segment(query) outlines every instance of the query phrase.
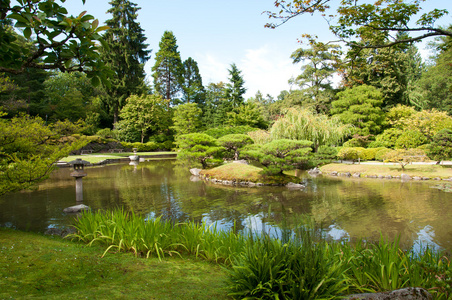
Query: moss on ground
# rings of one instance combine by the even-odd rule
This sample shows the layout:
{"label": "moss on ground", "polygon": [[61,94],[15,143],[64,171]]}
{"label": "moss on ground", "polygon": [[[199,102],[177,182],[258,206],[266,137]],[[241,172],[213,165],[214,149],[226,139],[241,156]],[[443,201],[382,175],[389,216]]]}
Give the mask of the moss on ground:
{"label": "moss on ground", "polygon": [[55,299],[79,299],[83,298],[96,299],[227,299],[226,282],[227,277],[226,272],[217,265],[191,258],[168,257],[160,261],[156,258],[137,258],[128,253],[108,254],[101,259],[104,250],[95,246],[90,247],[57,237],[52,237],[0,228],[0,287],[0,299],[36,298]]}
{"label": "moss on ground", "polygon": [[347,164],[333,163],[320,167],[321,171],[325,173],[336,171],[340,173],[350,172],[351,174],[356,173],[361,173],[363,176],[368,175],[399,176],[403,173],[412,177],[416,176],[421,177],[438,178],[452,178],[452,169],[450,166],[446,166],[427,164],[414,164],[405,166],[405,171],[398,164]]}
{"label": "moss on ground", "polygon": [[220,180],[225,180],[239,182],[248,182],[268,184],[286,184],[290,182],[298,183],[301,180],[297,177],[285,174],[271,176],[267,176],[262,174],[263,169],[255,166],[245,164],[237,163],[228,163],[218,167],[201,171],[200,174],[208,178]]}

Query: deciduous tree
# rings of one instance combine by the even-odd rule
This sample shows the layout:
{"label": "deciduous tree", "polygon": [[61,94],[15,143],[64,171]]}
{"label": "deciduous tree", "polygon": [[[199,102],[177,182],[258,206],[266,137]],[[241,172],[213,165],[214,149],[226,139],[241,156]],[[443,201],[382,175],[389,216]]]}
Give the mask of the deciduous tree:
{"label": "deciduous tree", "polygon": [[[99,42],[103,42],[100,33],[108,27],[103,26],[99,27],[99,21],[92,16],[83,12],[76,16],[69,16],[65,7],[61,3],[65,0],[36,0],[32,1],[20,0],[13,2],[9,0],[0,0],[0,58],[0,72],[6,72],[16,74],[23,73],[29,68],[66,71],[85,71],[94,84],[98,84],[100,80],[107,82],[107,73],[103,63],[99,58],[98,48]],[[12,31],[11,20],[15,20],[14,27],[21,29],[20,34],[30,43],[32,47],[19,47],[17,34]]]}

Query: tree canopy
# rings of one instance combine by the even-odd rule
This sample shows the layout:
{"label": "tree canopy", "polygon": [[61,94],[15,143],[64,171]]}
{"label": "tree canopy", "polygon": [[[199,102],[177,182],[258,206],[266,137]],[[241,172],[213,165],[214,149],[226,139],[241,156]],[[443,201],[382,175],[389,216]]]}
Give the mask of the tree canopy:
{"label": "tree canopy", "polygon": [[[99,21],[92,16],[82,12],[76,16],[68,15],[67,9],[58,2],[66,2],[62,0],[36,0],[32,1],[18,0],[13,6],[10,0],[0,0],[0,55],[2,59],[0,63],[0,72],[5,72],[15,74],[23,73],[29,68],[66,71],[81,71],[86,72],[93,83],[98,84],[100,80],[107,82],[108,73],[98,53],[99,44],[104,42],[100,33],[109,27],[99,25]],[[21,39],[25,39],[30,47],[21,47]],[[20,35],[13,30],[12,24],[20,30]]]}
{"label": "tree canopy", "polygon": [[[331,0],[295,0],[291,1],[281,0],[275,0],[276,12],[267,11],[268,17],[278,20],[277,23],[268,23],[266,27],[275,28],[295,17],[319,13],[328,20],[330,30],[334,33],[339,40],[356,49],[390,47],[398,44],[415,42],[429,37],[442,36],[452,36],[452,31],[436,26],[435,21],[448,14],[448,10],[436,8],[428,12],[421,13],[423,0],[414,1],[402,0],[377,0],[372,4],[367,1],[353,0],[341,0],[336,12],[331,12]],[[412,37],[405,35],[393,35],[393,33],[410,33],[416,35]],[[304,37],[311,38],[315,36],[305,32]]]}

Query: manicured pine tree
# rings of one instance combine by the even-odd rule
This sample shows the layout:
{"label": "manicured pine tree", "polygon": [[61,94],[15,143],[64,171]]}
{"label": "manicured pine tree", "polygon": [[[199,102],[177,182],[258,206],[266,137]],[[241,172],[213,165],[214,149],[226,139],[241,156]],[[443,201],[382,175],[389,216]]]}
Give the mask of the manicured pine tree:
{"label": "manicured pine tree", "polygon": [[140,8],[135,4],[127,0],[113,0],[109,2],[113,7],[107,11],[112,14],[112,18],[105,22],[110,27],[104,35],[104,39],[108,46],[101,49],[102,58],[106,64],[113,72],[109,86],[105,86],[106,93],[103,98],[104,103],[113,116],[113,124],[117,123],[119,113],[121,109],[125,104],[125,100],[132,94],[139,95],[146,93],[144,65],[149,58],[151,50],[147,50],[149,44],[145,44],[146,38],[139,22],[136,21],[138,16],[137,12]]}
{"label": "manicured pine tree", "polygon": [[179,98],[182,91],[183,73],[183,67],[179,51],[177,49],[176,38],[171,31],[165,31],[159,44],[159,51],[156,53],[155,64],[152,68],[154,81],[154,90],[165,98],[170,100],[169,104],[174,105],[181,104]]}

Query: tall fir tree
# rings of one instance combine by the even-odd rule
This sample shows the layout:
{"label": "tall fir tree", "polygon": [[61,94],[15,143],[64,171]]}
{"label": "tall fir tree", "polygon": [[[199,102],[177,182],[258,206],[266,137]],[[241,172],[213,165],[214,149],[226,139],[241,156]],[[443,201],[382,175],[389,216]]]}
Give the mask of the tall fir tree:
{"label": "tall fir tree", "polygon": [[159,44],[159,51],[156,53],[155,64],[152,69],[153,73],[155,91],[162,95],[165,99],[170,100],[169,104],[173,105],[177,105],[181,102],[179,98],[181,96],[183,77],[183,67],[179,51],[178,52],[177,40],[172,31],[165,31]]}
{"label": "tall fir tree", "polygon": [[182,93],[183,91],[182,101],[186,103],[197,103],[200,107],[204,106],[206,94],[204,87],[202,83],[202,78],[200,74],[197,62],[190,57],[183,62],[183,74]]}
{"label": "tall fir tree", "polygon": [[125,105],[125,101],[131,94],[140,95],[146,92],[144,65],[150,57],[151,50],[147,50],[149,44],[145,44],[146,38],[143,30],[137,20],[139,7],[135,4],[128,0],[113,0],[109,2],[112,6],[108,11],[113,17],[105,22],[111,28],[107,30],[104,36],[105,41],[109,47],[101,50],[102,58],[106,64],[113,72],[110,86],[105,86],[106,92],[103,101],[113,117],[113,124],[117,123],[120,110]]}
{"label": "tall fir tree", "polygon": [[230,67],[232,67],[228,71],[230,76],[229,81],[230,81],[227,86],[226,91],[226,97],[231,103],[232,108],[236,108],[244,103],[244,99],[243,95],[245,94],[246,90],[244,86],[245,81],[244,80],[240,70],[237,68],[236,64],[232,63]]}

